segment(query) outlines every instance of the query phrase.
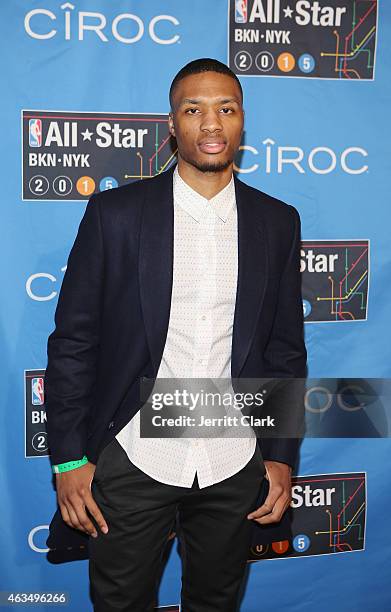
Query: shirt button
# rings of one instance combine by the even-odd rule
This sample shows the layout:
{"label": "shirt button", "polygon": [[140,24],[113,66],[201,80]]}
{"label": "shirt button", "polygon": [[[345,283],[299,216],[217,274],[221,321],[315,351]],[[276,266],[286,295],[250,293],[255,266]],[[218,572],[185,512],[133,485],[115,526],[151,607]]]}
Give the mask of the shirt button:
{"label": "shirt button", "polygon": [[202,320],[206,320],[207,316],[206,318],[206,315],[202,315],[202,318],[201,316]]}

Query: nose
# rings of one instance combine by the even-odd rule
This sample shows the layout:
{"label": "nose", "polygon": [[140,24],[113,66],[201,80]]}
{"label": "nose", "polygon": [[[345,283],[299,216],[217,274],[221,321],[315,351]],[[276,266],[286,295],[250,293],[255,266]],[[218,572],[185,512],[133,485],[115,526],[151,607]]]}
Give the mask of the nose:
{"label": "nose", "polygon": [[222,131],[222,126],[221,119],[217,111],[213,109],[209,109],[206,113],[204,113],[200,128],[203,131],[211,132]]}

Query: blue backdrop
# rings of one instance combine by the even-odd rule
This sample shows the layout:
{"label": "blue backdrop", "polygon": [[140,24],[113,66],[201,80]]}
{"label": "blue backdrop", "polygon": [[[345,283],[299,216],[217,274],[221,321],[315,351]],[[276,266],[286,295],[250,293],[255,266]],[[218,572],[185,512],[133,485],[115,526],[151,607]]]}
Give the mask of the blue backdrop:
{"label": "blue backdrop", "polygon": [[[58,197],[50,196],[54,178],[68,173],[46,165],[51,161],[42,157],[39,166],[30,152],[58,152],[59,138],[49,147],[45,141],[48,120],[43,111],[55,111],[66,120],[69,112],[99,117],[99,113],[165,116],[168,111],[168,88],[179,67],[198,57],[214,57],[227,63],[229,38],[248,20],[253,2],[247,4],[247,16],[240,6],[230,28],[228,1],[132,0],[79,0],[73,4],[52,0],[9,0],[1,3],[2,120],[2,255],[0,262],[3,289],[0,307],[2,341],[0,483],[2,493],[1,524],[0,591],[68,591],[71,611],[92,610],[88,594],[88,568],[86,560],[53,566],[47,559],[45,543],[48,523],[56,506],[44,436],[41,380],[46,364],[46,340],[53,327],[53,316],[67,258],[85,208],[87,194],[106,176],[126,183],[124,171],[117,178],[115,160],[103,147],[99,158],[108,170],[95,177],[93,168],[71,169],[87,180],[84,189],[79,183],[80,198],[64,196],[68,183],[57,182]],[[281,8],[290,6],[305,22],[304,7],[347,7],[346,14],[361,10],[353,28],[358,40],[347,49],[342,43],[335,53],[352,60],[361,53],[355,72],[335,70],[332,63],[308,73],[289,70],[291,59],[307,52],[317,61],[320,43],[333,54],[333,25],[316,25],[313,13],[307,34],[291,39],[289,50],[279,49],[274,66],[281,66],[279,75],[260,71],[251,76],[237,69],[244,91],[246,130],[238,171],[242,180],[289,203],[299,210],[302,221],[303,254],[313,247],[320,253],[325,244],[355,261],[352,240],[364,245],[360,265],[365,262],[355,287],[360,286],[360,302],[346,308],[350,316],[318,314],[305,325],[310,377],[390,377],[389,320],[391,254],[389,236],[390,120],[391,85],[388,43],[391,33],[391,7],[387,2],[361,1],[281,2]],[[252,562],[241,610],[248,612],[275,610],[384,610],[390,607],[389,572],[391,539],[388,524],[391,495],[389,469],[390,439],[305,439],[297,475],[367,473],[365,549],[341,554],[308,555]],[[163,575],[160,591],[160,606],[179,602],[180,561],[174,545]],[[321,294],[329,279],[327,269],[311,273],[305,268],[306,295]],[[262,2],[265,14],[280,3]],[[372,19],[370,30],[359,32],[368,18]],[[132,167],[138,149],[128,152]],[[254,63],[257,51],[246,46]],[[342,33],[350,45],[349,28]],[[258,17],[260,29],[269,26]],[[22,109],[26,111],[22,131]]]}

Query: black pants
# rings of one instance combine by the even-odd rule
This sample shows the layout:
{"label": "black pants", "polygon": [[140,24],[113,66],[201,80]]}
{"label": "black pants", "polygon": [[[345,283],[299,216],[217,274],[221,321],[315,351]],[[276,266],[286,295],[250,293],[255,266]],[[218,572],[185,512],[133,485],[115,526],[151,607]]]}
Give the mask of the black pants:
{"label": "black pants", "polygon": [[241,583],[245,572],[251,540],[252,521],[246,518],[247,514],[255,509],[265,471],[258,444],[251,460],[236,474],[216,484],[200,489],[196,478],[191,488],[167,485],[156,481],[133,465],[115,437],[104,449],[99,457],[92,486],[92,493],[108,524],[109,532],[104,535],[98,528],[98,538],[89,537],[89,572],[92,598],[95,612],[149,612],[154,609],[161,561],[168,536],[175,524],[178,513],[179,533],[183,571],[181,596],[182,612],[235,612]]}

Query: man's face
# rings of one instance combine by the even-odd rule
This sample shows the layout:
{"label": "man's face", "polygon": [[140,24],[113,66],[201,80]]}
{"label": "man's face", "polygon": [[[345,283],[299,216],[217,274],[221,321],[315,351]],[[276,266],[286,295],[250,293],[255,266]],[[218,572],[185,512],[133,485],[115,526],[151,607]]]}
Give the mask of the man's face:
{"label": "man's face", "polygon": [[182,159],[202,172],[211,172],[222,171],[231,165],[241,140],[243,128],[244,114],[239,86],[233,78],[228,75],[212,72],[205,72],[200,74],[190,75],[181,80],[175,88],[173,96],[173,109],[169,117],[169,126],[171,134],[176,138],[179,155]]}

